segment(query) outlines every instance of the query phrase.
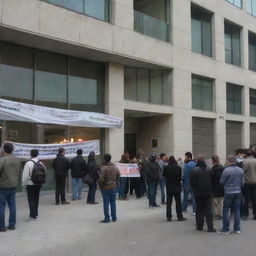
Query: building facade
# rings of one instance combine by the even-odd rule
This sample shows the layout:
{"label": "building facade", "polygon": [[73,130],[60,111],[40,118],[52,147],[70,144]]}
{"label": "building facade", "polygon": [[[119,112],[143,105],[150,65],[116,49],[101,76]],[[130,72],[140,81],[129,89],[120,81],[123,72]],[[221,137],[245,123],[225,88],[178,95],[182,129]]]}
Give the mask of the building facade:
{"label": "building facade", "polygon": [[1,140],[31,143],[52,143],[72,138],[85,140],[101,139],[101,152],[111,152],[114,161],[118,161],[124,150],[134,154],[141,148],[147,155],[151,152],[173,154],[177,157],[182,157],[186,151],[191,151],[195,154],[202,153],[209,157],[215,152],[223,158],[237,148],[246,147],[256,142],[256,0],[250,0],[81,0],[0,0],[0,97],[38,105],[77,110],[101,112],[121,118],[124,122],[123,128],[119,129],[79,128],[6,121],[1,121]]}

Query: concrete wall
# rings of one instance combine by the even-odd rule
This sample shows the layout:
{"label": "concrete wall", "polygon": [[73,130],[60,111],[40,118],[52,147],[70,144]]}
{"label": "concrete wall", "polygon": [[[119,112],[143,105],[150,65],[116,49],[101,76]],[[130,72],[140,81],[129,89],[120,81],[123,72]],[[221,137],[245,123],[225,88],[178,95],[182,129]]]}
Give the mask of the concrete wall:
{"label": "concrete wall", "polygon": [[195,157],[199,154],[204,154],[206,158],[211,158],[212,154],[216,153],[215,152],[214,141],[214,119],[200,118],[193,117],[192,120],[192,127],[193,135],[192,139],[193,145],[193,153]]}

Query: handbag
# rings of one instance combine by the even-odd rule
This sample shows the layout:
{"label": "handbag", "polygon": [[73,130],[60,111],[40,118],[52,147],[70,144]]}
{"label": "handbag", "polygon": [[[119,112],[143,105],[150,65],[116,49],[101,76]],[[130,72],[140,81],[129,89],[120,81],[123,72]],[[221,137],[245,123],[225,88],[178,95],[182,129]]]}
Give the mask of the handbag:
{"label": "handbag", "polygon": [[88,184],[86,185],[91,185],[93,182],[93,178],[89,175],[91,174],[86,174],[83,178],[82,182]]}

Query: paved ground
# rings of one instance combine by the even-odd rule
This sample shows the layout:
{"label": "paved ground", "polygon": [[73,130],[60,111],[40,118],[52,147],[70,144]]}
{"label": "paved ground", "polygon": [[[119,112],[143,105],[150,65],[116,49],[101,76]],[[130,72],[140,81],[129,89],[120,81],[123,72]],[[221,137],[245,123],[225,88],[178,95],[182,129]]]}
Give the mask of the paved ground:
{"label": "paved ground", "polygon": [[[88,256],[161,256],[169,255],[174,256],[256,256],[256,221],[250,220],[241,223],[242,231],[241,235],[221,235],[204,232],[195,231],[195,225],[194,218],[189,212],[184,216],[189,219],[185,222],[166,222],[165,217],[165,206],[158,209],[149,209],[147,206],[146,198],[138,199],[132,198],[128,201],[117,201],[118,217],[118,222],[107,224],[100,224],[99,222],[102,218],[102,201],[99,194],[100,205],[88,205],[83,201],[74,201],[71,205],[57,206],[53,204],[53,194],[41,196],[39,214],[40,220],[31,222],[26,221],[28,213],[27,203],[25,197],[20,197],[17,199],[18,219],[17,230],[0,233],[0,256]],[[221,228],[221,222],[216,220],[215,227]]]}

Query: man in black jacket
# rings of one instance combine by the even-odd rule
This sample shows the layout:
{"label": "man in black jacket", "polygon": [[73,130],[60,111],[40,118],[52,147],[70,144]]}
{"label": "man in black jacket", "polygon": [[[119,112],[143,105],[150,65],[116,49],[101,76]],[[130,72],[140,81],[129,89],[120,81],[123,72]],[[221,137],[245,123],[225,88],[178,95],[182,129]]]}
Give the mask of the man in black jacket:
{"label": "man in black jacket", "polygon": [[59,205],[60,203],[60,197],[61,199],[61,204],[70,204],[70,203],[66,201],[65,196],[66,176],[67,177],[70,166],[69,160],[64,156],[65,154],[65,149],[63,148],[59,148],[57,157],[53,160],[52,168],[54,169],[55,173],[56,186],[55,189],[55,195],[56,205]]}
{"label": "man in black jacket", "polygon": [[196,225],[198,231],[203,231],[204,220],[204,216],[206,217],[206,221],[208,228],[208,232],[217,232],[213,227],[213,223],[212,202],[212,192],[214,179],[213,174],[211,168],[207,167],[205,163],[205,159],[203,155],[199,155],[197,159],[197,164],[195,168],[191,171],[190,178],[190,184],[193,191],[195,195],[196,203]]}
{"label": "man in black jacket", "polygon": [[186,220],[183,216],[182,212],[181,201],[181,183],[182,177],[181,179],[182,173],[181,169],[178,165],[174,157],[170,156],[168,165],[164,167],[163,171],[163,175],[166,179],[167,202],[166,212],[167,220],[167,221],[171,221],[172,217],[172,201],[173,197],[175,198],[176,206],[176,212],[178,220],[178,221],[182,221]]}
{"label": "man in black jacket", "polygon": [[83,185],[82,180],[83,176],[85,176],[86,166],[86,162],[83,157],[82,155],[83,153],[82,149],[78,149],[77,152],[77,156],[71,160],[71,167],[72,185],[72,200],[81,200],[81,194]]}

